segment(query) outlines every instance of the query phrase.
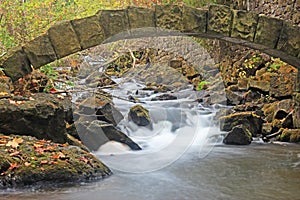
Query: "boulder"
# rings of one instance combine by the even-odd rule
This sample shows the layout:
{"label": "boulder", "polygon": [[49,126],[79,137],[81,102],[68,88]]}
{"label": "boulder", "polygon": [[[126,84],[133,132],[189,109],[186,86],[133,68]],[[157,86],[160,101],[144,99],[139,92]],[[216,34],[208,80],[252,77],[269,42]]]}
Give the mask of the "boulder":
{"label": "boulder", "polygon": [[280,119],[280,120],[286,117],[294,108],[294,102],[290,99],[284,99],[286,100],[277,101],[272,103],[264,104],[262,108],[262,110],[265,116],[265,120],[268,122],[272,122],[272,120],[276,119]]}
{"label": "boulder", "polygon": [[271,85],[270,90],[270,95],[274,97],[279,98],[285,97],[292,96],[295,87],[296,81],[296,73],[288,73],[284,74],[278,74],[277,76],[273,76],[271,79],[270,84]]}
{"label": "boulder", "polygon": [[65,144],[60,144],[45,140],[39,140],[30,136],[21,136],[13,135],[7,136],[0,134],[1,144],[5,144],[0,146],[0,189],[11,188],[15,188],[27,186],[34,187],[47,187],[47,184],[63,184],[93,180],[97,180],[108,176],[112,173],[107,166],[106,166],[92,154],[78,147]]}
{"label": "boulder", "polygon": [[57,95],[42,93],[32,94],[32,95],[28,97],[19,97],[15,96],[10,98],[4,99],[0,99],[0,131],[4,134],[13,134],[33,136],[39,139],[46,139],[51,140],[58,143],[65,143],[67,140],[66,130],[65,115],[62,96],[61,95]]}
{"label": "boulder", "polygon": [[171,100],[175,100],[178,98],[176,96],[168,94],[164,94],[160,95],[151,99],[151,101],[160,101]]}
{"label": "boulder", "polygon": [[248,88],[253,88],[258,89],[264,92],[269,92],[270,88],[270,82],[268,81],[262,81],[254,80],[250,80],[248,84],[249,84]]}
{"label": "boulder", "polygon": [[220,117],[220,127],[221,131],[231,131],[235,126],[242,125],[244,126],[245,129],[246,127],[253,137],[254,137],[259,134],[261,134],[261,130],[263,122],[263,119],[254,112],[247,111],[245,112],[240,112],[231,114],[226,116]]}
{"label": "boulder", "polygon": [[280,141],[287,142],[296,142],[294,143],[300,142],[300,129],[284,129],[281,134],[279,138]]}
{"label": "boulder", "polygon": [[233,91],[226,89],[225,92],[226,90],[226,95],[228,104],[235,105],[241,104],[240,103],[243,99],[243,95],[242,93],[237,91]]}
{"label": "boulder", "polygon": [[225,137],[223,141],[223,143],[231,145],[248,145],[250,144],[252,140],[252,136],[250,132],[247,127],[241,124],[236,126],[230,131],[228,133]]}
{"label": "boulder", "polygon": [[140,105],[136,105],[131,108],[128,115],[128,119],[132,121],[136,124],[140,126],[145,126],[150,125],[151,121],[149,113],[149,111],[142,106]]}
{"label": "boulder", "polygon": [[90,121],[90,119],[85,116],[79,120],[75,122],[75,125],[78,133],[83,144],[87,146],[91,151],[97,151],[102,145],[111,140],[119,142],[129,146],[130,149],[135,150],[141,150],[141,148],[125,134],[120,131],[113,126],[113,125],[103,121],[95,120]]}
{"label": "boulder", "polygon": [[107,98],[108,99],[101,99],[95,96],[94,96],[86,98],[86,99],[80,103],[79,108],[79,109],[75,111],[80,115],[82,114],[87,115],[92,115],[99,120],[103,121],[116,125],[123,119],[123,116],[118,109],[115,108],[111,100]]}

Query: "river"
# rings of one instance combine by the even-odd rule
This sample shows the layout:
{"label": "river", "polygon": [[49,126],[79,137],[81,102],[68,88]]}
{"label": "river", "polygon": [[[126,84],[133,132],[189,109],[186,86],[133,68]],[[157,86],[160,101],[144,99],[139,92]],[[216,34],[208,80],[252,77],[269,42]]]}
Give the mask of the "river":
{"label": "river", "polygon": [[[214,200],[219,199],[238,200],[242,199],[249,200],[283,199],[288,200],[300,199],[300,148],[299,144],[273,143],[264,143],[259,140],[254,141],[250,146],[237,146],[225,145],[220,142],[221,134],[211,121],[215,112],[213,107],[207,112],[189,100],[195,97],[185,96],[186,92],[182,91],[175,95],[182,97],[175,101],[152,102],[148,100],[156,94],[139,98],[150,112],[152,118],[160,116],[158,120],[154,120],[152,129],[147,128],[137,129],[126,119],[120,122],[120,129],[125,127],[130,133],[132,138],[142,146],[144,150],[137,152],[131,152],[126,149],[119,152],[113,152],[108,148],[101,149],[94,153],[113,170],[113,175],[103,180],[94,182],[73,184],[61,186],[50,186],[46,188],[13,189],[1,191],[0,199],[26,200],[43,199],[68,200],[80,200],[84,199],[95,200],[99,199],[108,200],[119,200],[123,199],[138,200],[144,199],[149,200],[173,200],[177,199]],[[128,91],[137,91],[139,84],[119,86],[119,90],[112,93],[119,96],[128,95]],[[124,113],[134,104],[115,98],[115,104]],[[181,124],[175,126],[171,119],[179,113]]]}

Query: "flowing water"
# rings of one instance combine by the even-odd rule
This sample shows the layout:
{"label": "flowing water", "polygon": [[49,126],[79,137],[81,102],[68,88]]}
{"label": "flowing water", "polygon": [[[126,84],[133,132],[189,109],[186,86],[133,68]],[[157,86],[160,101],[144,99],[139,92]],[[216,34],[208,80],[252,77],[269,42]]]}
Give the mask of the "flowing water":
{"label": "flowing water", "polygon": [[[247,146],[232,146],[224,145],[220,142],[223,135],[213,123],[213,115],[217,111],[216,107],[204,108],[192,100],[196,98],[189,88],[173,94],[177,96],[179,100],[165,101],[149,101],[158,94],[150,93],[139,93],[140,104],[149,110],[153,123],[152,127],[138,127],[126,118],[118,126],[144,149],[138,152],[132,152],[122,145],[114,143],[106,144],[94,153],[113,170],[114,174],[106,179],[99,181],[66,186],[52,186],[48,188],[38,189],[9,190],[1,191],[0,199],[31,199],[53,199],[58,200],[69,199],[78,200],[87,199],[92,200],[101,199],[110,200],[129,199],[133,200],[186,199],[289,199],[300,199],[300,146],[296,144],[265,144],[258,140]],[[128,83],[120,84],[119,89],[110,92],[119,97],[125,97],[144,86],[135,81]],[[133,103],[115,98],[114,102],[125,116]]]}

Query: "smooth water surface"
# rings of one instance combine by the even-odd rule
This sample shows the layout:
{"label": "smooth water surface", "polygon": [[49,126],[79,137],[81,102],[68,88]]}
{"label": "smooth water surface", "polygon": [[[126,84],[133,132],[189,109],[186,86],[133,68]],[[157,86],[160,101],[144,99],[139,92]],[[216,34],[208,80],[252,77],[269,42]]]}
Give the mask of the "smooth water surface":
{"label": "smooth water surface", "polygon": [[173,164],[155,172],[135,174],[115,171],[113,176],[98,182],[88,183],[70,187],[60,188],[53,187],[48,190],[31,191],[27,190],[15,191],[1,191],[1,199],[55,199],[59,200],[68,199],[80,200],[85,199],[93,200],[100,199],[110,200],[129,199],[133,200],[148,199],[181,199],[268,199],[300,199],[300,145],[268,144],[261,144],[257,143],[249,146],[229,146],[221,145],[215,146],[209,154],[205,158],[200,158],[198,152],[193,150],[187,153]]}

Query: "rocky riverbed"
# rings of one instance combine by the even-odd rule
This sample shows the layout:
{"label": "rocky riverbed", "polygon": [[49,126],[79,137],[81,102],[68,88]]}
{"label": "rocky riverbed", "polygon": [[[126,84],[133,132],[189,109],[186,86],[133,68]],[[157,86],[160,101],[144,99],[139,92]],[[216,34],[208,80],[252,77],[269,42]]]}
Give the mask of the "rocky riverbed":
{"label": "rocky riverbed", "polygon": [[[250,144],[254,137],[263,139],[265,141],[276,140],[290,142],[300,142],[299,104],[300,100],[299,94],[295,93],[297,68],[258,52],[251,52],[241,59],[237,60],[235,65],[225,67],[227,63],[218,65],[214,64],[206,54],[188,53],[184,56],[180,55],[181,48],[178,48],[178,38],[173,40],[175,47],[165,47],[159,50],[159,45],[170,44],[164,37],[155,48],[142,48],[148,41],[144,39],[131,44],[135,49],[129,46],[118,52],[117,56],[108,62],[113,49],[104,45],[82,53],[83,60],[79,65],[80,70],[76,74],[76,86],[80,87],[80,93],[72,103],[69,89],[61,91],[48,87],[52,80],[43,73],[37,70],[13,83],[4,73],[0,78],[0,151],[1,155],[0,178],[0,187],[16,187],[43,183],[66,182],[98,179],[110,175],[111,171],[88,151],[97,151],[101,146],[109,141],[116,141],[127,146],[132,150],[141,150],[140,146],[115,126],[125,117],[115,107],[112,99],[117,97],[104,91],[108,87],[117,87],[117,83],[112,78],[121,78],[125,81],[132,80],[143,82],[146,86],[139,91],[131,91],[124,100],[142,105],[133,107],[130,111],[130,119],[139,126],[147,126],[151,125],[147,110],[142,107],[143,102],[139,100],[141,94],[149,92],[162,94],[153,99],[153,101],[175,100],[172,93],[192,86],[197,97],[193,100],[203,107],[207,107],[218,104],[223,106],[215,117],[215,123],[219,124],[222,131],[229,132],[223,140],[224,144]],[[99,61],[99,54],[106,54],[105,60]],[[86,95],[81,91],[90,91],[91,88],[93,92]],[[200,65],[199,60],[204,60]]]}

